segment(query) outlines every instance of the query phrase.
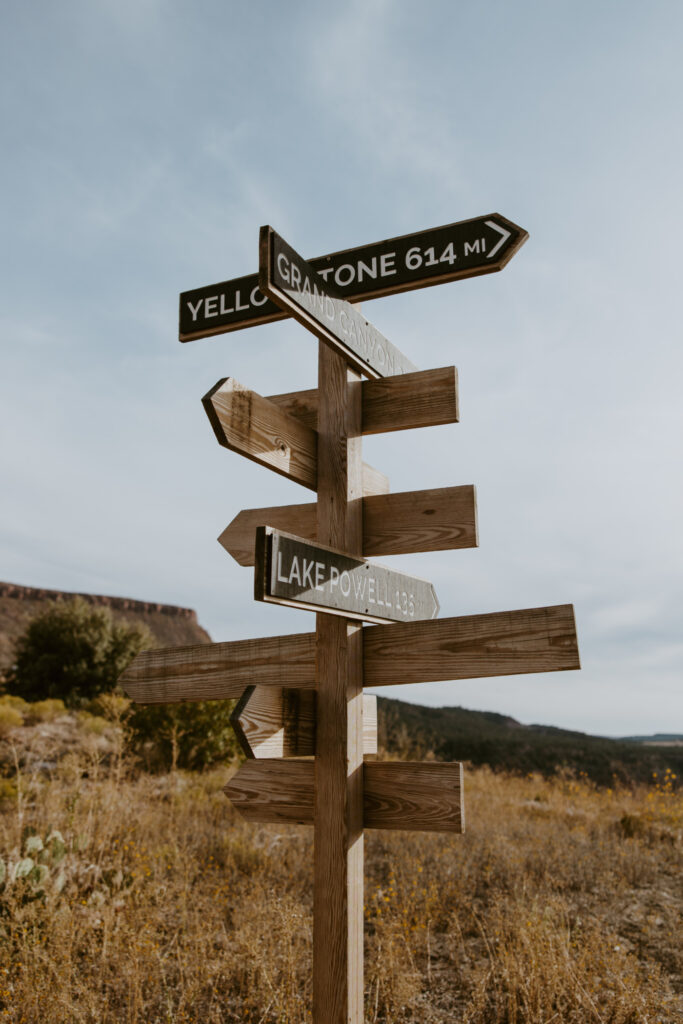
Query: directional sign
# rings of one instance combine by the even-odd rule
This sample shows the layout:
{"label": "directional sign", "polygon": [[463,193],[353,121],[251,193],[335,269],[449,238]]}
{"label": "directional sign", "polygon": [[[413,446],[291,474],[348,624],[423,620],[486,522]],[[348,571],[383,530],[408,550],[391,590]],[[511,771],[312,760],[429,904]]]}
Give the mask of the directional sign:
{"label": "directional sign", "polygon": [[342,355],[359,372],[374,378],[414,372],[417,368],[347,301],[308,264],[269,226],[261,227],[259,280],[261,291],[308,329]]}
{"label": "directional sign", "polygon": [[257,528],[255,552],[255,598],[260,601],[287,605],[372,622],[407,622],[436,618],[439,606],[433,586],[427,581],[355,558],[330,548],[311,544],[300,538],[266,526]]}
{"label": "directional sign", "polygon": [[[250,758],[299,757],[316,755],[316,717],[317,695],[315,690],[282,688],[255,685],[247,687],[231,715],[231,723],[237,738],[246,756]],[[377,754],[377,699],[375,695],[363,694],[362,699],[363,733],[363,754]]]}
{"label": "directional sign", "polygon": [[[360,429],[363,435],[453,423],[459,420],[457,369],[452,366],[381,378],[361,381],[362,424]],[[268,400],[314,429],[317,427],[318,401],[317,388],[270,396]]]}
{"label": "directional sign", "polygon": [[[363,765],[363,827],[390,830],[415,830],[464,833],[463,768],[459,762],[398,762],[366,760]],[[224,788],[224,792],[247,821],[296,824],[313,824],[315,766],[313,761],[279,759],[246,760]]]}
{"label": "directional sign", "polygon": [[[363,632],[363,664],[364,684],[369,687],[399,684],[572,670],[581,668],[573,606],[564,605],[437,619],[424,622],[364,627]],[[239,698],[249,685],[314,689],[316,685],[315,665],[316,633],[305,633],[149,650],[139,653],[120,677],[120,684],[135,703],[152,704]]]}
{"label": "directional sign", "polygon": [[[242,385],[233,378],[223,378],[201,399],[219,444],[304,486],[317,490],[318,440],[317,432],[279,406]],[[372,467],[362,464],[363,494],[385,493],[389,488],[389,479]]]}
{"label": "directional sign", "polygon": [[[377,556],[478,547],[476,491],[471,484],[455,487],[367,496],[363,498],[363,556]],[[254,565],[255,530],[260,526],[270,525],[276,529],[315,542],[317,538],[316,503],[241,510],[217,539],[228,553],[242,566]]]}
{"label": "directional sign", "polygon": [[[499,271],[507,264],[529,237],[525,230],[496,212],[475,218],[318,257],[307,262],[347,301],[359,301]],[[187,291],[180,294],[179,339],[184,342],[281,319],[287,315],[260,291],[258,274],[251,275]]]}

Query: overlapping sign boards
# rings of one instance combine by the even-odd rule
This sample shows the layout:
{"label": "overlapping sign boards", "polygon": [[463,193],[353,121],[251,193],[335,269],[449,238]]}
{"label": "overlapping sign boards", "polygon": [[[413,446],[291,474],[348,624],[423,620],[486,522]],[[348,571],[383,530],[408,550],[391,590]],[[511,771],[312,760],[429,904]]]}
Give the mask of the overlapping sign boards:
{"label": "overlapping sign boards", "polygon": [[[465,824],[463,784],[463,765],[459,762],[398,762],[366,760],[363,765],[362,827],[385,830],[403,830],[463,833]],[[224,788],[224,792],[247,821],[268,823],[310,825],[314,823],[315,783],[314,761],[271,759],[246,760]]]}
{"label": "overlapping sign boards", "polygon": [[[508,263],[528,238],[528,232],[497,212],[474,218],[329,254],[308,261],[317,273],[346,300],[356,302],[499,271]],[[180,294],[179,339],[184,342],[278,320],[288,315],[261,292],[257,273],[186,291]]]}
{"label": "overlapping sign boards", "polygon": [[256,600],[338,615],[353,619],[378,623],[418,621],[435,618],[440,607],[433,586],[428,581],[356,558],[330,548],[312,544],[298,537],[264,526],[256,529],[254,592]]}
{"label": "overlapping sign boards", "polygon": [[[279,405],[259,395],[232,378],[223,378],[201,400],[219,444],[308,488],[316,490],[318,482],[318,432]],[[386,476],[367,464],[362,465],[363,493],[369,495],[385,493],[389,490],[389,482]]]}
{"label": "overlapping sign boards", "polygon": [[370,377],[375,378],[415,372],[417,368],[356,309],[344,299],[269,226],[261,227],[259,279],[261,291],[308,329],[342,355],[352,367]]}
{"label": "overlapping sign boards", "polygon": [[[246,688],[234,709],[230,720],[239,743],[247,757],[256,759],[313,756],[316,752],[316,729],[317,692],[313,689],[253,685]],[[362,694],[363,744],[363,755],[377,754],[378,744],[377,699],[375,695]]]}

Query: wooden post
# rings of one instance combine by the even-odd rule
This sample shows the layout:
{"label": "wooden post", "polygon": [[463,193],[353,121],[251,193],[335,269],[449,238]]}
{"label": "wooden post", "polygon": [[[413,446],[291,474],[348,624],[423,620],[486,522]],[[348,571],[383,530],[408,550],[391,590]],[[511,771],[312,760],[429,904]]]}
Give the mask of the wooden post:
{"label": "wooden post", "polygon": [[[315,770],[313,1024],[362,1024],[364,1017],[363,992],[363,844],[362,627],[337,616],[317,614],[316,623],[317,724]],[[355,555],[362,555],[361,384],[359,376],[348,368],[346,360],[320,341],[319,346],[318,474],[317,535],[320,542]]]}

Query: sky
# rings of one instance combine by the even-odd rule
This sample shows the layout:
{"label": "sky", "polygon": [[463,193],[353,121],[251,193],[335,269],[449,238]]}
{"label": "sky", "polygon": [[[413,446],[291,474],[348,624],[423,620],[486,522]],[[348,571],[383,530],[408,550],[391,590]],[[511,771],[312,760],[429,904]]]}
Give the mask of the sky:
{"label": "sky", "polygon": [[681,132],[683,7],[674,0],[520,0],[516,3],[385,0],[221,2],[217,0],[35,0],[0,7],[2,270],[0,408],[0,579],[30,586],[117,595],[193,607],[214,641],[311,631],[312,613],[254,603],[252,570],[236,565],[215,539],[240,509],[311,501],[311,492],[218,446],[199,399],[226,375],[264,395],[316,386],[317,341],[292,320],[183,344],[178,343],[178,293],[257,271],[259,226],[270,223],[305,258],[495,212],[526,228],[530,239],[501,273],[365,302],[364,315],[419,367],[458,366],[461,423],[364,438],[364,458],[389,476],[393,492],[472,483],[478,488],[479,548],[395,557],[384,563],[433,581],[444,617],[574,603],[582,670],[385,688],[381,693],[416,703],[498,711],[521,720],[609,735],[683,731],[681,671],[683,665],[682,404],[683,351],[680,324]]}

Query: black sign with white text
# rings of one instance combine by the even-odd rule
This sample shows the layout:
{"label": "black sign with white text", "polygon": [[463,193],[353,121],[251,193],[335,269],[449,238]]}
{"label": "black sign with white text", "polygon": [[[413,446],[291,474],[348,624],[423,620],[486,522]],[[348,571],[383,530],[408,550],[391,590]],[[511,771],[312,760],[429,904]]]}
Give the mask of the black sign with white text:
{"label": "black sign with white text", "polygon": [[[528,238],[527,231],[496,213],[323,256],[308,261],[313,268],[344,299],[355,302],[498,271],[502,269]],[[260,292],[257,273],[180,293],[179,339],[188,341],[281,319],[288,315]]]}
{"label": "black sign with white text", "polygon": [[359,372],[375,378],[413,372],[418,369],[352,305],[344,299],[268,225],[261,228],[259,278],[261,290],[316,336],[342,355]]}
{"label": "black sign with white text", "polygon": [[266,526],[256,529],[255,570],[255,599],[377,623],[415,621],[435,618],[439,610],[439,603],[431,583],[301,539]]}

